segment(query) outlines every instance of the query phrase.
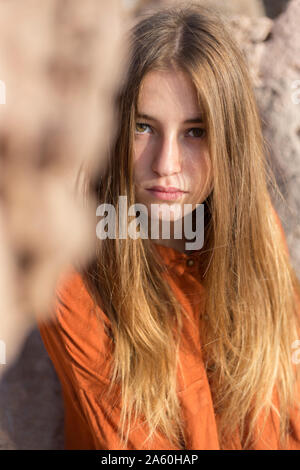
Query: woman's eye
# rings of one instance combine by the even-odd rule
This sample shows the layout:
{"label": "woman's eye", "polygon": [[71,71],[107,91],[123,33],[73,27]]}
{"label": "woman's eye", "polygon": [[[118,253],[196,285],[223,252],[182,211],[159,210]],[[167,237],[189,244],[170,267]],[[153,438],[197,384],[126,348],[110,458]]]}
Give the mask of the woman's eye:
{"label": "woman's eye", "polygon": [[[201,128],[193,128],[188,130],[188,135],[193,136],[191,137],[202,138],[206,135],[206,133],[205,129]],[[192,134],[192,135],[190,134],[191,132]]]}
{"label": "woman's eye", "polygon": [[147,129],[150,130],[150,126],[144,123],[136,123],[136,124],[135,128],[137,133],[139,134],[143,134],[147,133]]}

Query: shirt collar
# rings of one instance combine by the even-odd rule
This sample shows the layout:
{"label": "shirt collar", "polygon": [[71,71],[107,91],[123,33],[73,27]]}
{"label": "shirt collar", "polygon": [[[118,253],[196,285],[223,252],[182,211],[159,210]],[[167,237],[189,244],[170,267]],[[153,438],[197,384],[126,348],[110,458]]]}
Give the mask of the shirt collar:
{"label": "shirt collar", "polygon": [[155,243],[153,244],[164,264],[169,268],[176,271],[178,274],[182,274],[185,272],[190,272],[191,274],[197,272],[199,267],[199,250],[192,251],[189,253],[184,252],[180,252],[176,249]]}

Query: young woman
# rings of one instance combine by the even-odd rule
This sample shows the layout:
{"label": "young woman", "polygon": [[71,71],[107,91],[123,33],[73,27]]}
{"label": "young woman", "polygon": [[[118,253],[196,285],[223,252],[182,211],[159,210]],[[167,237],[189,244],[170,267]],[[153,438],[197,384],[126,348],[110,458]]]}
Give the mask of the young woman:
{"label": "young woman", "polygon": [[[55,314],[47,323],[39,323],[41,335],[61,381],[65,405],[65,448],[71,449],[300,449],[300,413],[299,366],[293,358],[299,336],[300,292],[299,282],[291,265],[283,230],[271,202],[268,184],[276,186],[267,164],[257,109],[247,69],[242,56],[221,21],[210,12],[199,7],[185,7],[159,11],[141,19],[131,30],[131,52],[129,68],[120,93],[118,130],[105,175],[88,179],[88,190],[94,192],[97,205],[110,204],[116,211],[117,228],[132,219],[126,208],[138,203],[147,210],[149,225],[154,224],[150,205],[167,204],[168,208],[187,209],[195,224],[197,204],[204,204],[204,245],[197,249],[187,249],[186,237],[164,239],[160,231],[158,238],[121,236],[96,239],[94,256],[88,266],[72,268],[59,284]],[[170,224],[184,223],[183,212],[170,212]],[[119,196],[126,196],[127,207],[121,206]],[[167,215],[157,213],[161,225]]]}

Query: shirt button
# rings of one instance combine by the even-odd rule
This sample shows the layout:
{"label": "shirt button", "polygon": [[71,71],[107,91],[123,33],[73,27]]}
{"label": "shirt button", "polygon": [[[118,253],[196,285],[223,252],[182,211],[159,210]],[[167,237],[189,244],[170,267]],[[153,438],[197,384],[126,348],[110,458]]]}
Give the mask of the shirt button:
{"label": "shirt button", "polygon": [[190,259],[188,259],[187,262],[187,266],[191,267],[192,266],[194,265],[194,260]]}

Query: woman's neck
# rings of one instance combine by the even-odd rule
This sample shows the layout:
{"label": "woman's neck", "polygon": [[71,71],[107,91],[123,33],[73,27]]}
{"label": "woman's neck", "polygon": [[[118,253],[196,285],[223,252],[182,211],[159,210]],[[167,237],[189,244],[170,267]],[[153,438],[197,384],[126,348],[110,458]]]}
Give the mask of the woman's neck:
{"label": "woman's neck", "polygon": [[185,246],[186,240],[184,239],[152,239],[153,243],[154,243],[168,247],[170,247],[180,252],[184,253],[185,251]]}
{"label": "woman's neck", "polygon": [[[159,232],[155,234],[157,238],[152,238],[153,243],[161,245],[172,248],[180,252],[185,252],[185,248],[186,240],[184,236],[181,238],[175,238],[174,235],[175,231],[174,230],[174,221],[169,222],[170,225],[169,238],[163,237],[163,224],[161,220],[160,220],[157,227]],[[151,238],[152,231],[151,226],[152,220],[150,217],[148,220],[148,233]],[[183,235],[183,218],[181,221],[182,225],[181,232]]]}

